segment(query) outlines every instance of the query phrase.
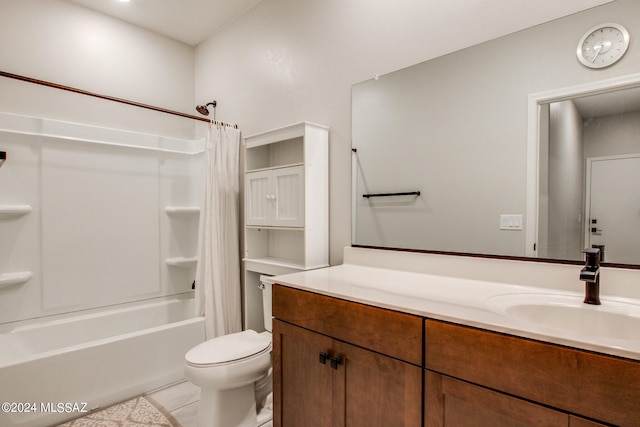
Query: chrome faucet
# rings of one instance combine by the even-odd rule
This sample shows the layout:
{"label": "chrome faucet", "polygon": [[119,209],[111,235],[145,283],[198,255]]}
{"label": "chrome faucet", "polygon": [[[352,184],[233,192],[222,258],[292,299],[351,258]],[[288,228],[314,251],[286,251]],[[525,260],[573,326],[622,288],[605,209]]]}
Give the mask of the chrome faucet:
{"label": "chrome faucet", "polygon": [[586,254],[585,267],[583,267],[580,273],[580,280],[585,282],[585,298],[583,302],[587,304],[597,305],[601,304],[599,297],[600,264],[600,249],[596,248],[588,248],[583,252]]}

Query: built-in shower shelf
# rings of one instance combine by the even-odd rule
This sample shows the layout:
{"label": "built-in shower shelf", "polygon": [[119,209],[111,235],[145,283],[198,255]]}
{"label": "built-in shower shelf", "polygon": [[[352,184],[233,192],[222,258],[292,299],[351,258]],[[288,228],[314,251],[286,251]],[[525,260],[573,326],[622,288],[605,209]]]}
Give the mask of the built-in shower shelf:
{"label": "built-in shower shelf", "polygon": [[20,216],[26,215],[32,211],[31,205],[0,205],[0,219],[5,218]]}
{"label": "built-in shower shelf", "polygon": [[167,258],[165,261],[167,265],[176,267],[187,268],[195,266],[197,263],[197,257],[175,257],[173,258]]}
{"label": "built-in shower shelf", "polygon": [[15,273],[10,273],[0,274],[0,289],[6,287],[27,282],[29,280],[33,277],[31,272],[17,272]]}
{"label": "built-in shower shelf", "polygon": [[165,212],[170,215],[194,215],[200,213],[200,208],[196,206],[165,206]]}

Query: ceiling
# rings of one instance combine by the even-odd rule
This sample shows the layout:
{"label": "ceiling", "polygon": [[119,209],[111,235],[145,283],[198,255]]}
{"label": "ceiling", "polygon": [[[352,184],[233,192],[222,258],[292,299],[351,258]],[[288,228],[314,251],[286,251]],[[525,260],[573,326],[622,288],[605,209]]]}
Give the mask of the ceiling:
{"label": "ceiling", "polygon": [[[258,4],[262,0],[131,0],[127,3],[116,0],[65,0],[149,30],[192,46],[195,46]],[[573,99],[584,118],[630,111],[640,110],[640,89],[636,89]],[[571,5],[555,0],[545,0],[535,6],[539,9],[544,9],[545,20],[557,18],[608,2],[613,0],[572,0]],[[460,17],[451,11],[493,6],[498,7],[501,1],[511,2],[513,0],[457,0],[456,7],[440,7],[435,0],[423,0],[431,3],[425,6],[432,12],[437,12],[439,20],[455,21]],[[509,11],[503,8],[502,22],[508,22],[510,18]],[[527,12],[541,12],[534,8]],[[514,20],[518,21],[518,16],[513,16]]]}
{"label": "ceiling", "polygon": [[126,3],[115,0],[66,0],[111,16],[193,46],[198,44],[212,34],[256,5],[261,0],[132,0]]}
{"label": "ceiling", "polygon": [[[259,3],[262,0],[132,0],[126,3],[116,0],[65,0],[92,9],[177,40],[192,46],[196,45]],[[475,10],[501,10],[498,23],[507,28],[513,28],[510,24],[523,21],[523,14],[532,16],[533,21],[539,23],[554,19],[608,2],[613,0],[571,0],[570,2],[554,0],[520,0],[516,3],[512,0],[457,0],[453,2],[442,0],[412,0],[405,7],[415,7],[418,13],[425,13],[425,28],[429,28],[429,19],[436,19],[440,21],[450,21],[452,29],[460,24],[459,11],[468,11],[473,16]]]}
{"label": "ceiling", "polygon": [[640,111],[640,88],[636,88],[626,89],[594,95],[576,98],[572,100],[583,118],[589,118]]}

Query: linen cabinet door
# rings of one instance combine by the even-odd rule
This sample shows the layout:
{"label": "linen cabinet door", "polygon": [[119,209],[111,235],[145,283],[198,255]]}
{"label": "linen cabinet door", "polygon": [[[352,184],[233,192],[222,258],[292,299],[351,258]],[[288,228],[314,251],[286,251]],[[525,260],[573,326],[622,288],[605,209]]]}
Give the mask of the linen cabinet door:
{"label": "linen cabinet door", "polygon": [[425,427],[565,427],[569,426],[569,418],[568,414],[557,411],[501,393],[449,377],[427,370],[425,374]]}
{"label": "linen cabinet door", "polygon": [[[272,226],[293,227],[305,227],[305,191],[304,170],[304,166],[297,166],[278,169],[273,170],[273,188],[272,201],[274,204],[274,217],[272,221]],[[313,194],[309,194],[308,197],[313,197]]]}
{"label": "linen cabinet door", "polygon": [[340,365],[332,366],[334,373],[334,418],[332,426],[337,427],[422,427],[422,368],[396,359],[339,341],[334,341],[333,350],[334,357],[340,360]]}
{"label": "linen cabinet door", "polygon": [[332,340],[327,337],[287,323],[273,319],[273,340],[274,380],[273,384],[274,400],[274,427],[332,427],[332,370],[329,366],[330,360],[326,357],[323,364],[321,360],[321,354],[329,355],[331,351]]}
{"label": "linen cabinet door", "polygon": [[270,170],[247,173],[245,183],[246,201],[246,225],[253,226],[266,226],[271,225],[273,216],[274,202],[272,175]]}

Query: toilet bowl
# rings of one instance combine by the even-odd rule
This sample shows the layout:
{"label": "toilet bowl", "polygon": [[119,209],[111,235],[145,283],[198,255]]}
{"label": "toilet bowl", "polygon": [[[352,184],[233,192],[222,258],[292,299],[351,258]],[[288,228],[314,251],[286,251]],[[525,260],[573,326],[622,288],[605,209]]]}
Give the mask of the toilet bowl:
{"label": "toilet bowl", "polygon": [[256,414],[255,383],[267,375],[271,364],[271,340],[269,335],[256,333],[253,329],[209,340],[191,349],[185,356],[185,376],[193,383],[201,388],[201,395],[198,410],[198,426],[203,427],[256,427]]}
{"label": "toilet bowl", "polygon": [[204,342],[191,349],[185,356],[185,375],[188,380],[202,389],[198,409],[198,427],[256,427],[258,422],[256,398],[263,399],[271,385],[270,377],[271,359],[271,283],[262,284],[266,332],[259,333],[253,330],[248,330],[211,339]]}

